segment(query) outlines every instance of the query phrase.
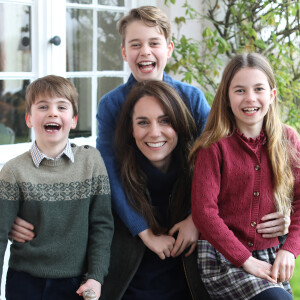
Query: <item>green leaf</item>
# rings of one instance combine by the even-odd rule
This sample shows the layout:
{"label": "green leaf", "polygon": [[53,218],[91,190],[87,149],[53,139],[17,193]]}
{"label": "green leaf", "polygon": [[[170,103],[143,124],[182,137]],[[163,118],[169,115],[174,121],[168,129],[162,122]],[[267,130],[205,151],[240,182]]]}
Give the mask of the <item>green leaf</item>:
{"label": "green leaf", "polygon": [[208,27],[207,27],[203,30],[202,35],[203,39],[204,38],[212,36],[212,30]]}
{"label": "green leaf", "polygon": [[254,45],[255,43],[255,46],[263,50],[267,48],[267,44],[262,40],[255,40]]}

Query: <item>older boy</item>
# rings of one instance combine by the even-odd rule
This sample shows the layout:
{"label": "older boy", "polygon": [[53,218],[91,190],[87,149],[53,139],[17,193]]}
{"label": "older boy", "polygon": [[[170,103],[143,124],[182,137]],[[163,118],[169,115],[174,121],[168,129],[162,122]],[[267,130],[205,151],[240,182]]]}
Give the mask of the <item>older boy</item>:
{"label": "older boy", "polygon": [[[87,146],[79,147],[69,143],[68,137],[70,129],[75,129],[77,122],[78,102],[76,89],[70,81],[58,76],[51,75],[35,80],[26,90],[26,125],[34,130],[36,139],[32,146],[31,150],[6,163],[0,173],[0,226],[1,230],[0,255],[2,264],[7,242],[7,235],[12,224],[17,215],[34,225],[36,238],[26,243],[12,242],[6,288],[6,299],[33,300],[37,299],[66,300],[78,299],[84,290],[93,289],[99,299],[104,277],[107,273],[110,255],[110,246],[113,233],[113,221],[111,210],[109,181],[104,163],[98,150]],[[80,287],[83,273],[86,273],[87,282]]]}
{"label": "older boy", "polygon": [[195,87],[175,80],[168,76],[164,71],[167,61],[171,56],[173,51],[174,46],[171,40],[171,26],[167,17],[162,11],[155,7],[149,6],[145,6],[130,10],[132,11],[119,22],[119,32],[122,37],[121,53],[124,59],[128,64],[132,72],[127,82],[106,94],[99,102],[97,118],[98,122],[98,130],[97,147],[101,152],[107,168],[112,189],[112,200],[113,208],[129,229],[133,236],[139,234],[142,239],[141,233],[149,227],[147,223],[127,202],[119,177],[118,171],[116,170],[113,146],[114,133],[120,109],[132,87],[139,81],[152,79],[159,80],[163,80],[175,88],[190,109],[198,127],[199,134],[201,132],[206,122],[210,109],[202,91]]}

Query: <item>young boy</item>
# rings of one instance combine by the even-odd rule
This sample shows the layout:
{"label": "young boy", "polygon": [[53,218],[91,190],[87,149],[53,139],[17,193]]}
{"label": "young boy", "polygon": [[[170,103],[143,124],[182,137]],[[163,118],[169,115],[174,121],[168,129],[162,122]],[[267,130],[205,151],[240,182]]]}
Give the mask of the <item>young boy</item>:
{"label": "young boy", "polygon": [[[6,299],[21,299],[25,300],[44,299],[67,300],[80,299],[85,290],[92,289],[99,299],[104,276],[107,274],[110,255],[110,248],[113,232],[113,220],[111,212],[110,187],[106,169],[98,150],[88,146],[78,147],[68,141],[69,131],[77,126],[78,98],[74,85],[66,79],[58,76],[51,75],[36,80],[28,86],[26,93],[26,125],[34,130],[36,139],[32,146],[31,150],[6,163],[0,173],[0,218],[1,238],[0,247],[1,267],[7,243],[7,235],[17,215],[34,225],[36,237],[27,243],[12,242],[10,252],[10,258],[6,284]],[[85,272],[87,281],[80,287]]]}

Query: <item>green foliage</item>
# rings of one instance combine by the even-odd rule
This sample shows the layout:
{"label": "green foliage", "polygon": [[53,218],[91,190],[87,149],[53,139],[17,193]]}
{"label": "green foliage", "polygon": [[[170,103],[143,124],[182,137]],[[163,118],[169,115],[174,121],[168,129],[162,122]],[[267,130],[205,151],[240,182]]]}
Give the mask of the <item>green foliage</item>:
{"label": "green foliage", "polygon": [[[174,39],[175,47],[172,61],[167,65],[167,70],[182,75],[182,79],[188,83],[197,82],[205,92],[210,104],[216,91],[225,63],[237,53],[250,52],[259,52],[268,58],[274,70],[277,84],[277,94],[279,95],[283,114],[283,120],[300,131],[300,43],[300,2],[293,0],[280,0],[276,1],[270,0],[250,0],[246,1],[240,0],[217,0],[213,1],[205,0],[207,10],[200,13],[193,8],[191,4],[186,0],[183,5],[185,16],[177,17],[175,21],[179,29],[191,20],[207,21],[210,25],[202,30],[202,41],[195,40],[182,35]],[[165,0],[166,5],[176,5],[176,0]]]}
{"label": "green foliage", "polygon": [[296,300],[300,300],[300,284],[299,286],[300,278],[300,256],[296,259],[295,270],[293,276],[290,282],[292,288],[293,294],[293,299]]}

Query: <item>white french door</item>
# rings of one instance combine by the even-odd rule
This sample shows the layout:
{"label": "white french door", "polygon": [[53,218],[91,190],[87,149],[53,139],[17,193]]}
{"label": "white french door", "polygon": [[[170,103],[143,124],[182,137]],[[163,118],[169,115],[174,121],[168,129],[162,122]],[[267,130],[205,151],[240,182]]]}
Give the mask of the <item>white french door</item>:
{"label": "white french door", "polygon": [[138,0],[134,1],[124,0],[0,0],[0,169],[6,161],[27,150],[30,146],[30,142],[34,139],[33,132],[28,129],[25,123],[25,90],[27,85],[36,78],[50,74],[57,74],[71,79],[77,88],[79,95],[79,115],[77,128],[70,133],[71,138],[88,137],[88,142],[93,144],[97,135],[96,112],[99,99],[106,93],[126,80],[129,74],[129,69],[122,59],[120,51],[121,40],[117,31],[117,22],[130,8],[142,5],[155,5],[156,1],[152,0]]}

